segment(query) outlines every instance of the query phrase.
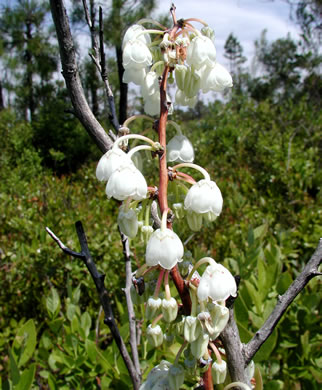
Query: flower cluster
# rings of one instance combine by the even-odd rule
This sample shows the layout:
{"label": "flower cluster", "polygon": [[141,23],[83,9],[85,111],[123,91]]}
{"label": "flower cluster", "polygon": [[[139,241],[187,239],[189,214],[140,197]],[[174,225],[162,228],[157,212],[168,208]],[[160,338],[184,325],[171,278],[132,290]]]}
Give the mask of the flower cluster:
{"label": "flower cluster", "polygon": [[[231,76],[224,67],[217,62],[213,31],[207,25],[200,31],[194,28],[188,19],[175,24],[172,29],[161,28],[157,30],[147,30],[139,23],[130,27],[125,34],[123,41],[124,82],[133,82],[141,87],[145,112],[153,116],[159,114],[161,105],[167,105],[166,116],[163,109],[158,122],[145,115],[132,116],[124,122],[122,128],[129,132],[128,124],[138,117],[146,119],[158,126],[159,143],[140,134],[128,134],[117,139],[112,149],[102,156],[97,166],[96,175],[100,181],[106,181],[106,195],[122,201],[117,220],[120,231],[132,240],[139,235],[145,246],[144,264],[132,275],[135,287],[139,280],[144,280],[145,289],[132,287],[131,296],[134,304],[140,306],[138,313],[144,314],[148,323],[142,329],[148,343],[153,349],[165,345],[173,345],[176,341],[181,344],[173,364],[164,360],[154,367],[140,389],[170,389],[179,390],[185,380],[185,376],[195,372],[195,378],[200,378],[202,368],[210,366],[214,384],[222,384],[226,382],[227,364],[223,358],[225,350],[219,349],[217,339],[228,323],[230,310],[226,307],[227,299],[237,297],[237,287],[235,279],[226,267],[209,257],[204,257],[193,264],[193,257],[184,252],[184,245],[180,237],[180,225],[184,220],[193,232],[199,231],[205,223],[213,222],[222,212],[223,198],[220,189],[205,169],[194,163],[195,153],[192,145],[177,123],[167,120],[167,114],[171,113],[172,105],[165,91],[166,82],[175,79],[177,87],[175,100],[178,104],[193,106],[199,92],[220,91],[232,86]],[[152,164],[153,157],[159,157],[159,189],[154,185],[148,187],[146,179],[134,163],[133,155],[142,149],[151,152],[149,163],[143,168],[149,167],[151,172],[148,180],[154,180]],[[170,280],[178,271],[185,289],[189,291],[187,304],[183,298],[184,310],[171,289]],[[166,128],[169,125],[175,128],[176,134],[166,143]],[[139,145],[130,149],[128,143],[130,139],[144,141],[150,145]],[[152,213],[151,208],[156,198],[160,207]],[[203,176],[196,179],[191,171]],[[206,268],[201,273],[199,267],[205,264]],[[168,163],[176,164],[169,168]]]}
{"label": "flower cluster", "polygon": [[[144,110],[149,115],[159,115],[160,108],[159,78],[162,74],[165,67],[169,67],[170,77],[175,79],[177,87],[175,95],[175,100],[178,105],[193,107],[196,103],[199,91],[206,93],[210,91],[220,92],[227,88],[232,86],[232,78],[228,71],[216,61],[216,51],[214,43],[214,31],[206,25],[200,30],[192,26],[188,19],[187,20],[182,22],[180,30],[168,33],[166,29],[156,30],[147,30],[140,24],[132,25],[126,32],[123,39],[123,65],[124,69],[123,82],[127,83],[132,82],[141,87],[141,93],[144,99]],[[167,100],[170,114],[172,110],[171,99],[167,95]]]}

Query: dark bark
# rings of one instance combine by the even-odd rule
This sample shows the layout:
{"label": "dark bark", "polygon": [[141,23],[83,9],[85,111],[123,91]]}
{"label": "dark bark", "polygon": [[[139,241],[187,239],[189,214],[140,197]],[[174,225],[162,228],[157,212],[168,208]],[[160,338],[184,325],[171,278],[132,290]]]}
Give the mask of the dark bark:
{"label": "dark bark", "polygon": [[2,82],[0,79],[0,111],[4,109],[5,108],[4,104],[3,93]]}
{"label": "dark bark", "polygon": [[54,233],[49,228],[45,228],[49,234],[56,242],[63,251],[69,255],[76,258],[82,259],[86,266],[95,284],[101,304],[105,313],[104,322],[110,329],[113,337],[117,345],[132,380],[134,389],[138,390],[140,385],[140,376],[135,367],[127,350],[115,320],[110,302],[108,293],[104,285],[105,275],[98,272],[95,264],[92,258],[88,247],[87,240],[82,224],[79,220],[75,225],[81,249],[81,252],[76,252],[66,247]]}
{"label": "dark bark", "polygon": [[128,89],[128,84],[122,82],[124,71],[124,69],[122,63],[122,50],[121,46],[116,46],[116,50],[117,64],[119,81],[120,87],[119,108],[119,123],[122,125],[127,118],[127,111]]}

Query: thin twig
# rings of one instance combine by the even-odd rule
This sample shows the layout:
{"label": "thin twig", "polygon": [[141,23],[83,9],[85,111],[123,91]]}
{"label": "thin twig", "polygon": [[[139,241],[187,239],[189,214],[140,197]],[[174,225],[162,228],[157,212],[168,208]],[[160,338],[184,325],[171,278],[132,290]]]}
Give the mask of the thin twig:
{"label": "thin twig", "polygon": [[47,227],[46,230],[64,252],[73,257],[79,258],[83,260],[96,286],[99,296],[101,304],[105,313],[104,322],[109,327],[113,337],[117,345],[126,366],[131,377],[133,385],[135,390],[139,389],[140,383],[140,377],[135,367],[127,350],[115,320],[107,291],[104,284],[105,275],[98,272],[95,264],[92,258],[88,247],[87,240],[82,224],[79,220],[75,225],[81,249],[81,252],[76,252],[66,247],[58,237]]}
{"label": "thin twig", "polygon": [[136,319],[133,304],[131,297],[130,290],[132,283],[132,270],[130,254],[129,242],[127,237],[120,231],[121,241],[122,239],[123,252],[125,261],[126,277],[125,288],[123,289],[125,294],[127,306],[129,322],[130,338],[130,343],[133,361],[135,367],[137,372],[139,373],[141,372],[137,344],[137,336]]}
{"label": "thin twig", "polygon": [[244,347],[243,351],[245,358],[245,365],[248,365],[253,357],[262,345],[268,338],[271,335],[279,321],[289,306],[294,300],[299,293],[303,290],[306,285],[313,277],[322,275],[322,273],[317,270],[322,260],[322,239],[321,237],[317,248],[309,261],[302,271],[283,295],[278,297],[278,302],[274,309],[262,327],[258,330],[254,336]]}

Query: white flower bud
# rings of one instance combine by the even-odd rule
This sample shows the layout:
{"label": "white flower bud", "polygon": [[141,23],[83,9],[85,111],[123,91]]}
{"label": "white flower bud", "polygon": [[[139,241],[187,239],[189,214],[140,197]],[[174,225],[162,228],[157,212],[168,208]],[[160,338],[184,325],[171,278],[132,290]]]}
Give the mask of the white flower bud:
{"label": "white flower bud", "polygon": [[185,372],[183,367],[182,366],[178,364],[173,364],[175,365],[171,365],[169,369],[169,374],[168,379],[171,390],[179,390],[182,385],[183,385],[184,381]]}
{"label": "white flower bud", "polygon": [[187,316],[186,318],[185,316],[184,329],[184,339],[190,343],[196,340],[201,335],[202,331],[201,325],[197,317],[191,316]]}
{"label": "white flower bud", "polygon": [[182,242],[175,232],[167,228],[165,230],[157,229],[151,236],[148,242],[146,250],[146,262],[148,266],[152,266],[159,265],[164,268],[168,270],[172,269],[177,263],[182,261],[184,251]]}
{"label": "white flower bud", "polygon": [[213,363],[211,372],[212,374],[213,383],[216,384],[221,384],[225,381],[227,373],[227,365],[225,361],[223,359],[222,362],[220,364],[216,362]]}
{"label": "white flower bud", "polygon": [[193,162],[194,158],[194,150],[192,145],[188,138],[182,134],[178,134],[172,138],[169,142],[167,146],[167,160],[170,162]]}
{"label": "white flower bud", "polygon": [[136,212],[132,209],[127,209],[125,205],[122,205],[119,210],[118,218],[117,220],[120,231],[128,237],[133,239],[136,235],[138,230],[138,221]]}
{"label": "white flower bud", "polygon": [[198,359],[200,359],[207,351],[207,349],[209,341],[209,335],[207,334],[201,334],[198,338],[190,344],[191,352],[194,357]]}
{"label": "white flower bud", "polygon": [[183,203],[174,203],[172,206],[174,213],[176,218],[180,219],[184,217],[185,215],[185,213]]}
{"label": "white flower bud", "polygon": [[169,384],[167,379],[169,373],[169,369],[171,365],[170,363],[162,359],[161,363],[153,368],[148,375],[147,380],[141,385],[139,390],[150,390],[154,389],[165,390],[169,390]]}
{"label": "white flower bud", "polygon": [[176,319],[178,311],[178,305],[176,301],[172,296],[169,300],[167,299],[163,299],[162,302],[162,309],[163,319],[167,322],[169,323],[174,321]]}
{"label": "white flower bud", "polygon": [[196,213],[192,211],[188,211],[187,216],[187,222],[190,229],[195,232],[200,230],[202,226],[202,218],[203,218],[201,214]]}
{"label": "white flower bud", "polygon": [[151,72],[151,71],[147,73],[143,83],[142,86],[141,92],[144,99],[149,99],[149,97],[157,93],[161,93],[159,91],[159,81],[158,76],[156,72]]}
{"label": "white flower bud", "polygon": [[186,106],[188,106],[192,108],[196,105],[197,101],[197,95],[193,96],[192,98],[188,98],[185,94],[184,92],[179,89],[177,89],[175,96],[175,101],[177,105]]}
{"label": "white flower bud", "polygon": [[214,330],[213,334],[210,335],[212,339],[216,339],[220,334],[226,326],[229,319],[229,310],[227,307],[220,305],[215,302],[214,301],[211,305],[210,312],[212,320],[212,323]]}
{"label": "white flower bud", "polygon": [[183,91],[185,86],[184,82],[185,80],[185,76],[188,71],[188,69],[186,65],[181,65],[177,64],[175,67],[175,75],[176,83],[178,88]]}
{"label": "white flower bud", "polygon": [[207,266],[201,278],[198,286],[197,293],[199,300],[203,301],[209,298],[215,301],[221,301],[225,300],[230,296],[236,296],[237,292],[237,288],[235,280],[231,273],[221,264],[216,263],[211,265]]}
{"label": "white flower bud", "polygon": [[147,299],[145,314],[147,319],[150,320],[154,319],[160,310],[162,302],[160,298],[149,297],[148,301]]}
{"label": "white flower bud", "polygon": [[147,339],[148,343],[154,347],[159,347],[163,342],[163,333],[161,328],[159,325],[155,325],[153,328],[151,324],[147,327]]}
{"label": "white flower bud", "polygon": [[248,365],[245,370],[245,375],[248,382],[250,382],[253,377],[254,377],[255,371],[255,365],[253,359]]}

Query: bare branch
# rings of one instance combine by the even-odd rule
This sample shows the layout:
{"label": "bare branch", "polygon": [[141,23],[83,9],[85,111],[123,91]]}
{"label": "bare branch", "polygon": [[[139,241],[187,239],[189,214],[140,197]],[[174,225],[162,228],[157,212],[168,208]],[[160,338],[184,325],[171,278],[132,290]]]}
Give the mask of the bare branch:
{"label": "bare branch", "polygon": [[130,341],[131,350],[132,354],[133,362],[137,372],[139,373],[141,372],[137,344],[137,330],[135,313],[131,297],[130,290],[132,283],[132,270],[130,254],[129,241],[127,237],[120,231],[121,240],[122,240],[124,259],[125,259],[126,279],[125,288],[123,289],[125,294],[127,305],[128,315],[129,319]]}
{"label": "bare branch", "polygon": [[281,296],[279,296],[277,304],[272,312],[262,327],[258,330],[254,336],[244,347],[245,364],[247,365],[262,345],[268,338],[271,335],[277,324],[289,306],[300,292],[301,292],[309,281],[316,276],[322,275],[318,270],[318,268],[322,260],[322,239],[320,239],[319,244],[316,250],[309,261],[300,274],[290,286],[286,292]]}
{"label": "bare branch", "polygon": [[69,23],[65,8],[62,0],[50,0],[51,11],[56,29],[60,52],[61,60],[63,71],[62,71],[70,96],[75,112],[75,114],[92,138],[102,152],[104,153],[112,147],[113,142],[93,114],[89,106],[85,96],[79,75],[76,59],[75,50],[70,30]]}
{"label": "bare branch", "polygon": [[118,328],[115,320],[107,291],[104,284],[105,275],[99,273],[89,251],[87,240],[82,224],[79,220],[75,225],[81,249],[80,253],[73,251],[65,246],[57,236],[48,228],[45,228],[50,235],[57,243],[62,250],[73,257],[80,258],[83,260],[96,286],[99,296],[101,305],[102,305],[105,315],[104,319],[104,323],[108,325],[130,375],[132,380],[134,389],[138,390],[140,385],[140,378],[139,373],[136,369],[127,350]]}
{"label": "bare branch", "polygon": [[232,382],[241,381],[239,382],[248,383],[245,375],[245,360],[244,356],[242,352],[242,345],[239,334],[238,328],[234,318],[234,312],[233,307],[229,307],[229,318],[228,322],[226,326],[220,335],[226,354],[228,367]]}

